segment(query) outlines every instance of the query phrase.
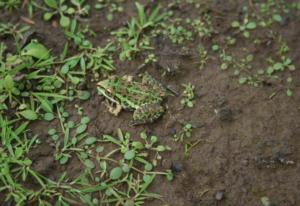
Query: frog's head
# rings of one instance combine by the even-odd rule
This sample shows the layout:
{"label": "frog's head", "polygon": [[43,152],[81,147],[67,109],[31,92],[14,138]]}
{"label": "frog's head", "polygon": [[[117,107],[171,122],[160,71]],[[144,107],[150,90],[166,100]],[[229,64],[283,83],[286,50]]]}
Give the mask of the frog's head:
{"label": "frog's head", "polygon": [[115,76],[111,76],[110,78],[103,80],[97,83],[97,87],[99,92],[105,95],[105,94],[112,93],[113,91],[113,86],[112,82],[113,83],[115,78],[116,78]]}
{"label": "frog's head", "polygon": [[98,90],[100,90],[111,93],[111,80],[109,79],[105,79],[107,80],[103,80],[99,82],[98,81],[97,87],[98,85]]}

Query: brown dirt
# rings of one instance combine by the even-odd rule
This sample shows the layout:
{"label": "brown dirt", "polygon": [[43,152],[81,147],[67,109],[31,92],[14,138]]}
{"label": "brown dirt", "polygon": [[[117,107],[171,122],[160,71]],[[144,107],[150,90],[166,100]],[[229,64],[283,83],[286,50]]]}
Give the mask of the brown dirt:
{"label": "brown dirt", "polygon": [[[172,146],[173,151],[163,158],[160,169],[168,169],[173,161],[183,163],[183,171],[177,175],[173,182],[167,182],[165,178],[159,177],[151,188],[152,192],[157,192],[163,196],[164,204],[175,206],[251,205],[252,206],[261,205],[260,198],[267,195],[275,205],[290,206],[300,205],[300,167],[298,163],[300,159],[300,122],[300,77],[299,69],[293,73],[295,88],[293,97],[288,98],[280,85],[276,83],[255,88],[250,86],[240,86],[230,71],[221,72],[215,55],[212,51],[209,55],[210,59],[204,70],[197,70],[194,60],[182,58],[180,74],[173,78],[162,78],[158,70],[154,68],[148,68],[150,73],[176,90],[182,92],[181,83],[192,83],[196,88],[197,97],[195,108],[181,110],[180,97],[169,97],[166,103],[169,107],[168,112],[162,119],[153,124],[134,127],[129,126],[129,121],[132,117],[132,112],[123,112],[117,117],[111,115],[103,104],[103,98],[96,94],[94,83],[90,82],[88,86],[93,95],[87,102],[76,102],[83,107],[85,112],[92,119],[88,130],[92,135],[99,136],[103,134],[114,134],[117,128],[131,132],[133,136],[145,130],[160,137],[160,141]],[[47,131],[50,126],[55,127],[56,123],[37,122],[32,125],[33,132],[39,134],[42,143],[31,152],[30,156],[34,163],[33,167],[47,177],[55,179],[64,171],[75,177],[80,173],[82,168],[76,159],[66,166],[60,166],[53,158],[53,149],[49,144]],[[97,33],[97,37],[92,40],[96,46],[104,43],[108,31],[121,25],[133,14],[134,10],[132,2],[125,5],[126,14],[121,18],[117,18],[111,23],[106,22],[103,14],[93,11],[89,22],[93,30]],[[213,42],[221,42],[231,30],[224,23],[229,23],[236,17],[241,6],[232,1],[224,2],[215,1],[216,6],[214,10],[225,12],[225,16],[213,22],[220,33],[204,41],[204,45],[210,48]],[[180,124],[175,120],[183,120],[196,126],[193,132],[193,140],[203,139],[203,143],[194,148],[188,158],[184,157],[183,145],[172,142],[172,128],[180,129]],[[36,23],[34,27],[42,38],[43,42],[56,53],[62,50],[65,39],[63,34],[60,30],[40,20],[40,13],[34,19]],[[292,18],[286,25],[275,28],[287,41],[292,53],[296,67],[300,67],[300,60],[297,56],[300,48],[300,35],[299,18]],[[243,42],[240,38],[237,45],[231,51],[238,55],[242,47],[254,49],[258,58],[263,59],[274,52],[274,46],[263,46],[256,48],[249,42]],[[141,61],[137,60],[133,62],[117,62],[117,74],[133,74]],[[202,12],[187,6],[176,10],[180,16],[194,16]],[[12,14],[1,14],[0,19],[21,22],[20,17],[27,14],[21,13],[11,18]],[[201,41],[197,39],[187,45],[195,53],[195,46]],[[215,199],[216,192],[224,192],[224,197],[220,202]],[[164,205],[159,201],[150,201],[144,205],[151,206]],[[263,60],[255,62],[256,68],[265,67]],[[268,98],[276,90],[281,90],[273,99]],[[71,104],[69,112],[76,113]],[[257,35],[265,35],[259,31]],[[165,40],[166,47],[170,43]]]}

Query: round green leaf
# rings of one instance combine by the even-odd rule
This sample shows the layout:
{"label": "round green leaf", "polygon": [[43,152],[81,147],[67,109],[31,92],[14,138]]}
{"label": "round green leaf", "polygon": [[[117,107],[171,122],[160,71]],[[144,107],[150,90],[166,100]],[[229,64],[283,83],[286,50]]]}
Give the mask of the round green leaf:
{"label": "round green leaf", "polygon": [[78,91],[78,95],[79,99],[84,100],[85,100],[89,99],[90,95],[91,94],[87,91]]}
{"label": "round green leaf", "polygon": [[146,171],[151,171],[153,168],[152,164],[148,163],[147,164],[146,163],[144,167]]}
{"label": "round green leaf", "polygon": [[62,15],[60,19],[60,25],[65,28],[68,27],[69,27],[70,23],[70,18],[66,16],[64,16]]}
{"label": "round green leaf", "polygon": [[130,150],[126,152],[124,156],[125,159],[128,160],[132,160],[135,156],[135,151],[134,150]]}
{"label": "round green leaf", "polygon": [[282,19],[281,15],[277,14],[274,14],[273,16],[273,20],[277,22],[282,22],[283,19]]}
{"label": "round green leaf", "polygon": [[54,13],[46,12],[45,14],[44,12],[43,19],[46,21],[48,21],[53,17]]}
{"label": "round green leaf", "polygon": [[240,77],[239,82],[241,84],[245,84],[247,81],[248,80],[247,77]]}
{"label": "round green leaf", "polygon": [[67,126],[69,128],[73,128],[75,125],[76,124],[72,121],[68,121]]}
{"label": "round green leaf", "polygon": [[87,168],[92,169],[95,167],[95,164],[93,163],[94,162],[88,159],[87,158],[84,162],[84,164]]}
{"label": "round green leaf", "polygon": [[145,175],[144,174],[143,179],[145,183],[150,183],[152,181],[152,177],[149,175]]}
{"label": "round green leaf", "polygon": [[255,29],[256,27],[256,23],[254,22],[249,22],[246,26],[247,29]]}
{"label": "round green leaf", "polygon": [[123,172],[121,167],[116,167],[112,169],[110,173],[110,179],[115,180],[119,179],[122,175],[122,171]]}
{"label": "round green leaf", "polygon": [[52,121],[55,117],[54,117],[53,113],[45,113],[44,116],[44,120],[48,121]]}

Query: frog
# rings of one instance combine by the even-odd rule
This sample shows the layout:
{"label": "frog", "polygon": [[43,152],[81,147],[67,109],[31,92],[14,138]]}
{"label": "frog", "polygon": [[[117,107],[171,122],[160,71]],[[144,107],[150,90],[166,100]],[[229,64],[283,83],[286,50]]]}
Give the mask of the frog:
{"label": "frog", "polygon": [[128,75],[122,76],[117,76],[113,75],[97,83],[97,89],[99,94],[103,96],[107,99],[109,103],[112,103],[115,107],[108,105],[109,111],[113,114],[117,116],[122,110],[126,110],[133,111],[133,120],[129,123],[132,125],[137,125],[149,123],[152,123],[161,117],[165,112],[165,107],[161,104],[165,98],[170,95],[175,95],[172,91],[162,84],[149,74],[147,72],[139,76],[141,77],[141,81],[135,80],[133,76]]}

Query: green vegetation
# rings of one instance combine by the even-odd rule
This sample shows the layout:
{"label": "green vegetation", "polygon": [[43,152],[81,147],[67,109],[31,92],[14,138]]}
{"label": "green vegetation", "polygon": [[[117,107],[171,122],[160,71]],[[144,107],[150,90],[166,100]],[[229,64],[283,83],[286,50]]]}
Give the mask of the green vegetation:
{"label": "green vegetation", "polygon": [[[186,112],[198,108],[195,93],[195,85],[190,83],[182,84],[175,79],[173,83],[182,86],[183,91],[180,97],[176,97],[177,92],[148,75],[140,75],[141,81],[134,81],[126,67],[131,66],[130,73],[139,73],[143,70],[152,69],[153,65],[165,60],[164,47],[163,42],[170,42],[172,59],[180,59],[173,53],[173,47],[184,49],[193,54],[191,59],[185,58],[191,67],[180,67],[178,73],[184,77],[189,76],[191,71],[200,73],[206,70],[214,63],[220,68],[212,72],[222,72],[229,80],[234,79],[237,87],[255,87],[264,88],[265,84],[275,85],[270,94],[270,99],[281,90],[289,97],[293,97],[295,88],[293,75],[296,68],[288,41],[279,33],[273,32],[273,27],[279,27],[285,24],[285,15],[292,12],[300,16],[300,3],[287,3],[282,0],[251,1],[242,9],[240,17],[236,16],[228,23],[226,32],[219,31],[219,22],[223,20],[222,12],[216,19],[212,12],[205,11],[192,13],[198,18],[185,17],[178,11],[181,5],[201,9],[202,4],[192,0],[180,1],[175,0],[167,4],[146,4],[122,0],[96,0],[92,6],[91,1],[81,0],[47,0],[39,1],[1,0],[0,11],[10,14],[28,9],[29,16],[27,20],[20,16],[20,22],[0,22],[0,57],[0,192],[5,195],[5,202],[20,206],[30,204],[45,206],[52,205],[72,205],[80,203],[91,206],[96,205],[114,205],[137,206],[143,205],[148,199],[162,199],[162,195],[150,192],[150,187],[158,175],[165,176],[170,182],[174,177],[170,169],[162,169],[161,162],[165,154],[172,151],[162,138],[151,133],[136,130],[139,135],[134,135],[116,128],[116,134],[90,133],[89,126],[94,119],[85,113],[84,103],[100,105],[96,90],[110,101],[109,108],[116,115],[121,109],[133,111],[133,125],[151,123],[170,113],[167,103],[162,103],[171,95],[169,103],[178,102]],[[81,164],[82,172],[76,178],[67,172],[55,175],[54,178],[46,177],[36,171],[30,155],[40,146],[42,140],[48,142],[53,150],[53,158],[62,168],[74,160]],[[186,157],[190,154],[191,150],[204,140],[193,140],[194,126],[190,123],[183,123],[174,136],[175,143],[183,143]],[[39,21],[60,31],[52,35],[62,35],[64,49],[60,51],[48,42],[46,37],[34,36],[35,31],[32,27],[39,27]],[[30,126],[43,121],[50,124],[43,139],[31,131]],[[95,13],[111,24],[99,32],[98,28],[104,27],[99,21],[96,26],[91,24],[91,16]],[[273,53],[257,54],[256,48],[263,48],[271,45]],[[131,4],[133,13],[124,11],[127,4]],[[161,74],[162,82],[169,80],[165,76]],[[123,16],[121,21],[115,17]],[[123,75],[117,77],[117,71]],[[140,68],[132,68],[142,64]],[[262,32],[262,37],[256,34]]]}

